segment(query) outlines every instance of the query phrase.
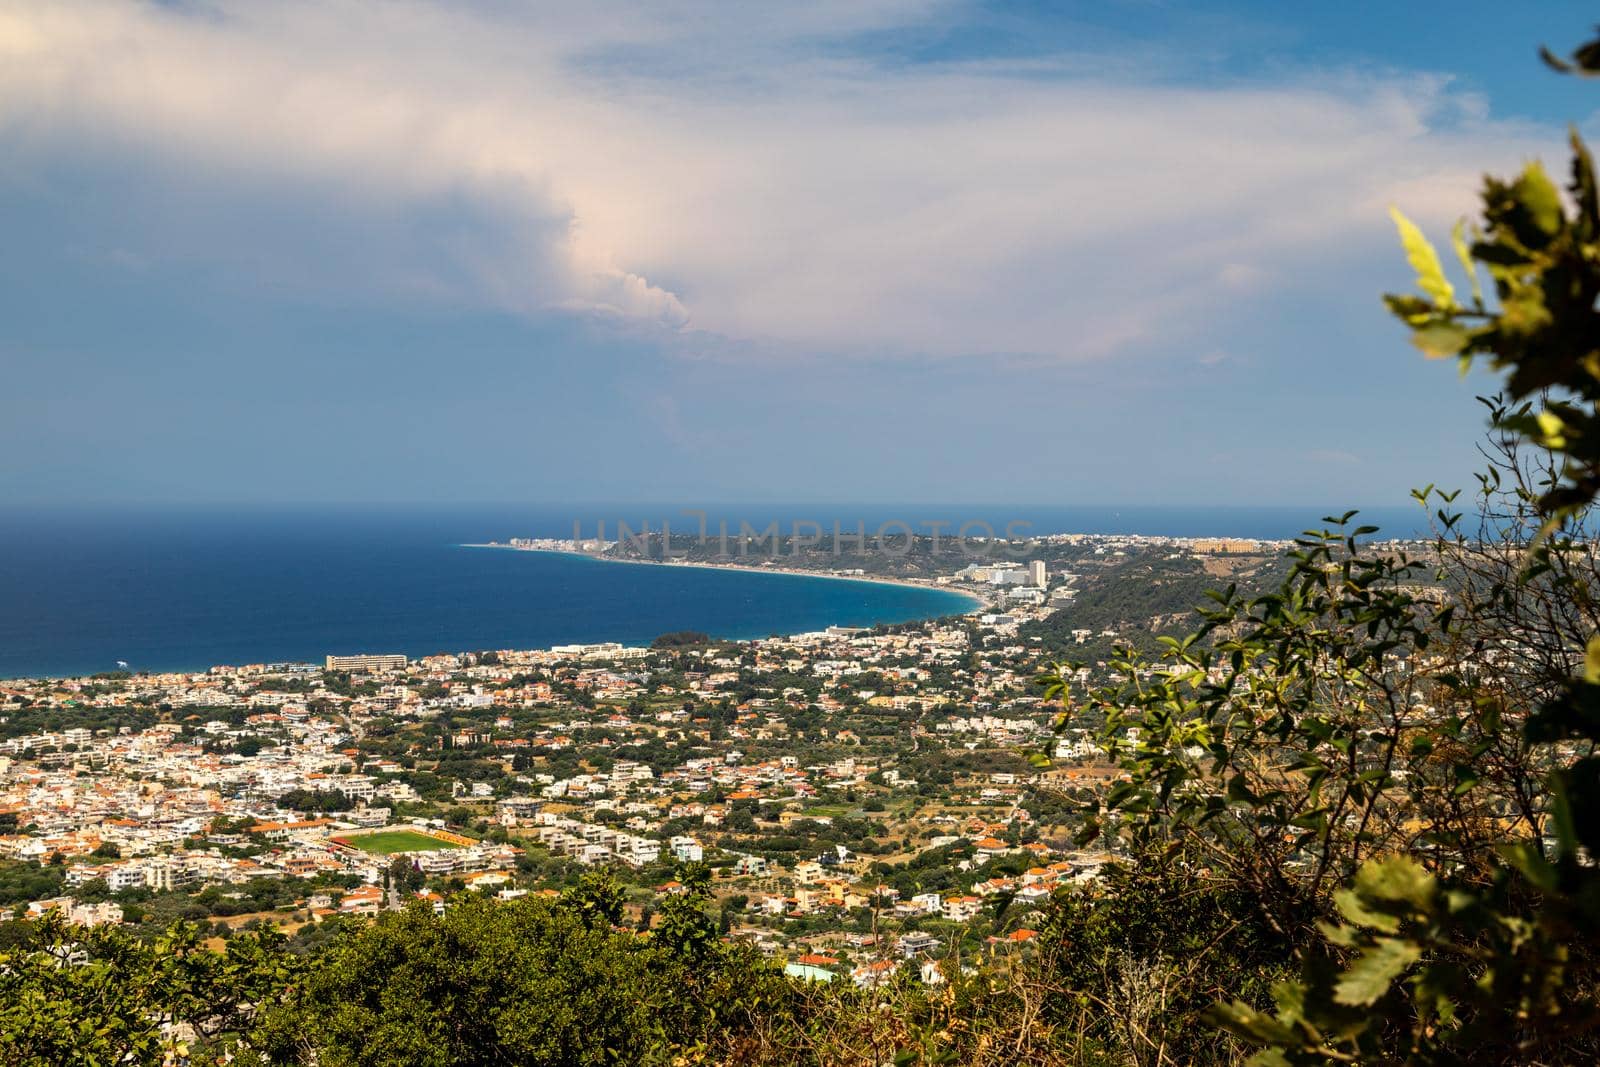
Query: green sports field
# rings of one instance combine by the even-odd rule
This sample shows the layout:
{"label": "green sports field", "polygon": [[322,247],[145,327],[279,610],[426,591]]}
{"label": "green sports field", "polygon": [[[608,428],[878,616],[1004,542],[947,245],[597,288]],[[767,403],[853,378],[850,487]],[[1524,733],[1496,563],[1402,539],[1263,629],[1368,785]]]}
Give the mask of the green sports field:
{"label": "green sports field", "polygon": [[360,835],[348,835],[340,838],[352,847],[366,852],[383,855],[398,853],[458,848],[462,846],[410,830],[393,830]]}

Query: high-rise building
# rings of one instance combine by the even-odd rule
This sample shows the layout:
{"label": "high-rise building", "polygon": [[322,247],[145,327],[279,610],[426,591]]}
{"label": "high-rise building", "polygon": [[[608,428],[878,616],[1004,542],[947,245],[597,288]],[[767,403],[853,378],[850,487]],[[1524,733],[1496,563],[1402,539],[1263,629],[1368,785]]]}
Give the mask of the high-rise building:
{"label": "high-rise building", "polygon": [[1029,566],[1030,585],[1042,588],[1046,585],[1047,579],[1046,563],[1042,560],[1031,560]]}

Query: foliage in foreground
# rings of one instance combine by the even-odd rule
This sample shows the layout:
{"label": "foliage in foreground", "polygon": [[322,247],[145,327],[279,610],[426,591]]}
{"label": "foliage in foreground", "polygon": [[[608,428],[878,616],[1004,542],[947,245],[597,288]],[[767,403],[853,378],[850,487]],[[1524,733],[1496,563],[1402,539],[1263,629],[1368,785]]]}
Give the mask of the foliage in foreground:
{"label": "foliage in foreground", "polygon": [[876,991],[794,981],[746,947],[717,940],[703,880],[689,872],[690,893],[666,899],[649,937],[617,927],[623,899],[615,883],[594,874],[559,898],[494,902],[466,892],[439,917],[424,905],[347,925],[314,952],[299,955],[271,931],[236,935],[220,951],[207,950],[183,924],[147,943],[120,927],[76,928],[52,920],[11,924],[0,962],[0,1062],[19,1065],[202,1064],[401,1065],[510,1064],[723,1064],[767,1067],[967,1064],[988,1067],[1233,1062],[1238,1045],[1202,1022],[1206,1007],[1226,991],[1265,990],[1264,977],[1283,977],[1280,947],[1251,920],[1249,903],[1217,882],[1195,881],[1174,866],[1115,870],[1103,891],[1064,894],[1047,908],[1037,948],[1014,958],[997,949],[980,974],[966,974],[946,960],[943,983],[926,986],[906,972]]}
{"label": "foliage in foreground", "polygon": [[[1585,519],[1600,490],[1600,188],[1589,151],[1575,133],[1568,201],[1534,162],[1513,180],[1485,179],[1482,228],[1454,242],[1472,293],[1470,304],[1459,302],[1426,238],[1400,216],[1401,234],[1423,295],[1387,299],[1428,354],[1484,359],[1505,375],[1509,400],[1489,404],[1506,454],[1522,446],[1543,457],[1533,477],[1506,482],[1501,464],[1484,476],[1483,494],[1490,499],[1508,488],[1513,510],[1492,533],[1502,543],[1530,530],[1514,569],[1469,590],[1458,602],[1483,607],[1503,653],[1525,646],[1524,660],[1536,667],[1498,666],[1481,644],[1470,662],[1485,668],[1473,696],[1489,689],[1495,735],[1520,738],[1543,774],[1530,825],[1503,826],[1483,878],[1449,867],[1435,873],[1414,853],[1368,862],[1336,900],[1340,919],[1322,928],[1343,967],[1309,966],[1304,982],[1282,988],[1274,1017],[1237,1006],[1221,1012],[1224,1023],[1268,1046],[1261,1063],[1323,1062],[1331,1058],[1428,1062],[1482,1061],[1486,1050],[1510,1063],[1594,1062],[1600,1055],[1600,1009],[1595,961],[1600,952],[1600,717],[1600,622],[1596,621],[1595,539]],[[1571,64],[1545,57],[1561,70],[1600,73],[1600,41],[1581,48]],[[1493,307],[1481,292],[1480,267],[1493,284]],[[1446,544],[1457,520],[1443,514]]]}
{"label": "foliage in foreground", "polygon": [[653,1062],[718,1043],[729,1047],[763,1012],[780,1009],[793,987],[745,950],[716,941],[714,919],[705,908],[704,874],[690,873],[692,892],[666,902],[654,937],[619,931],[622,893],[604,877],[592,876],[557,901],[529,898],[503,904],[465,893],[440,917],[423,903],[343,930],[325,949],[305,959],[288,952],[284,937],[270,931],[234,936],[219,953],[200,946],[194,927],[179,923],[150,944],[117,927],[75,928],[51,919],[26,925],[0,959],[0,1062],[22,1064],[159,1064],[168,1053],[191,1055],[195,1062],[358,1064],[416,1065]]}
{"label": "foliage in foreground", "polygon": [[[1125,784],[1091,808],[1090,833],[1113,832],[1141,857],[1181,848],[1244,893],[1294,957],[1300,977],[1275,985],[1271,1010],[1236,995],[1211,1012],[1219,1026],[1261,1047],[1252,1063],[1560,1064],[1600,1062],[1600,617],[1600,567],[1588,519],[1600,486],[1600,191],[1588,149],[1575,136],[1568,200],[1535,162],[1512,180],[1485,179],[1482,225],[1453,239],[1472,297],[1463,303],[1423,233],[1395,213],[1421,295],[1386,298],[1426,354],[1486,360],[1506,377],[1506,396],[1487,399],[1493,426],[1474,524],[1464,523],[1454,494],[1416,493],[1433,511],[1434,539],[1424,552],[1372,548],[1344,517],[1299,542],[1292,576],[1277,593],[1245,602],[1230,590],[1216,595],[1200,633],[1168,646],[1157,663],[1129,653],[1119,667],[1126,682],[1069,704],[1104,716],[1104,741],[1128,775]],[[1573,66],[1600,71],[1600,41],[1580,51]],[[1075,673],[1063,667],[1045,679],[1063,697]]]}

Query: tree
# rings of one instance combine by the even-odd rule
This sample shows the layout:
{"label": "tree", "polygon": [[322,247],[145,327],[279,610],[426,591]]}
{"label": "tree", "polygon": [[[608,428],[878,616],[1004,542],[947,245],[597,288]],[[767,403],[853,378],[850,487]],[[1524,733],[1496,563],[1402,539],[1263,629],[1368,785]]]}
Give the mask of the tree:
{"label": "tree", "polygon": [[294,811],[323,813],[346,811],[355,808],[355,801],[338,791],[297,789],[285,793],[278,797],[277,802],[280,807]]}
{"label": "tree", "polygon": [[679,892],[667,895],[660,907],[660,919],[656,936],[660,944],[676,956],[698,961],[707,955],[719,932],[716,921],[708,909],[710,898],[710,869],[705,863],[684,863],[677,867],[677,878],[681,887]]}
{"label": "tree", "polygon": [[[1357,546],[1358,530],[1305,547],[1290,588],[1244,606],[1224,594],[1200,636],[1168,645],[1169,669],[1120,721],[1152,731],[1122,751],[1135,774],[1113,803],[1141,837],[1200,843],[1227,873],[1257,891],[1268,919],[1301,961],[1301,976],[1274,989],[1272,1011],[1242,998],[1215,1009],[1221,1025],[1264,1048],[1254,1063],[1578,1063],[1600,1058],[1600,774],[1600,635],[1595,540],[1586,527],[1600,481],[1600,191],[1588,150],[1574,134],[1569,203],[1535,162],[1513,180],[1485,179],[1482,224],[1452,240],[1472,295],[1462,303],[1431,244],[1402,214],[1395,218],[1421,294],[1385,298],[1425,354],[1484,360],[1506,375],[1504,397],[1489,398],[1492,464],[1481,480],[1477,529],[1465,534],[1454,493],[1417,492],[1435,516],[1435,596],[1420,596],[1412,563]],[[1581,49],[1566,68],[1600,73],[1600,40]],[[1316,926],[1289,923],[1283,904],[1297,899]],[[1492,304],[1478,278],[1481,269],[1493,283]]]}
{"label": "tree", "polygon": [[111,894],[109,886],[105,878],[99,877],[85,881],[77,886],[72,892],[75,899],[87,903],[96,903],[108,900]]}
{"label": "tree", "polygon": [[230,938],[221,954],[200,948],[198,928],[178,922],[149,943],[114,925],[79,929],[47,916],[0,951],[0,1061],[20,1065],[158,1063],[177,1044],[167,1028],[183,1023],[200,1038],[192,1063],[214,1063],[231,1053],[248,1053],[259,1005],[272,1003],[297,970],[296,962],[283,949],[283,938],[272,931],[259,931]]}
{"label": "tree", "polygon": [[416,868],[412,861],[402,856],[396,856],[391,861],[388,871],[389,883],[399,895],[406,896],[413,894],[422,888],[425,878],[421,871]]}
{"label": "tree", "polygon": [[[769,999],[784,987],[772,971],[747,954],[708,950],[695,970],[658,940],[611,929],[610,893],[602,892],[604,879],[592,879],[584,892],[555,904],[532,898],[497,903],[469,893],[454,901],[442,917],[418,904],[342,934],[262,1023],[258,1046],[271,1063],[395,1067],[522,1063],[601,1064],[669,1061],[674,1051],[700,1045],[746,1024],[749,1002],[765,990]],[[576,896],[607,901],[590,909]]]}
{"label": "tree", "polygon": [[578,916],[587,926],[605,928],[616,926],[623,917],[626,900],[625,893],[609,873],[598,871],[589,871],[580,876],[579,883],[565,894],[562,901],[563,906]]}
{"label": "tree", "polygon": [[697,631],[684,630],[665,633],[660,635],[651,642],[651,649],[666,650],[687,647],[703,646],[709,643],[711,639],[707,634]]}

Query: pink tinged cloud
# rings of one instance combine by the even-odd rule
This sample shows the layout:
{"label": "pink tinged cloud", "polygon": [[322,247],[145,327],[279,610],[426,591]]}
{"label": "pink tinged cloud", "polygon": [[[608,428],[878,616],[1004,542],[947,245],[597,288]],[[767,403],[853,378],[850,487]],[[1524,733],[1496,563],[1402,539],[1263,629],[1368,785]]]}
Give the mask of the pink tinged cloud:
{"label": "pink tinged cloud", "polygon": [[1419,221],[1442,226],[1469,208],[1478,168],[1558,148],[1559,132],[1489,120],[1482,104],[1433,77],[1336,77],[1243,87],[1162,86],[992,63],[887,69],[809,47],[820,34],[911,26],[939,17],[939,3],[887,2],[753,10],[697,2],[566,5],[523,12],[499,5],[224,0],[182,9],[113,0],[0,0],[0,144],[25,163],[90,151],[160,162],[178,173],[202,173],[220,201],[280,188],[369,217],[378,230],[455,197],[494,223],[443,245],[358,248],[327,283],[445,299],[529,314],[578,313],[732,340],[718,349],[950,357],[1004,353],[1050,360],[1098,358],[1190,336],[1221,302],[1268,288],[1340,247],[1387,245],[1386,204],[1399,201]]}

